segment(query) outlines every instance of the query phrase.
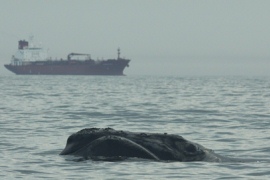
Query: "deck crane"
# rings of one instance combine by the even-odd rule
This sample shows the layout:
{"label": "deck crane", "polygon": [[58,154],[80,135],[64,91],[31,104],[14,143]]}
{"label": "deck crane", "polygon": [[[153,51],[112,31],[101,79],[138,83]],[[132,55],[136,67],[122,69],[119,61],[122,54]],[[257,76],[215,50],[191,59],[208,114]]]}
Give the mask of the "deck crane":
{"label": "deck crane", "polygon": [[91,60],[91,55],[90,54],[76,53],[70,53],[69,55],[68,53],[67,59],[70,60],[71,60],[71,57],[74,56],[86,56],[87,58],[87,60]]}

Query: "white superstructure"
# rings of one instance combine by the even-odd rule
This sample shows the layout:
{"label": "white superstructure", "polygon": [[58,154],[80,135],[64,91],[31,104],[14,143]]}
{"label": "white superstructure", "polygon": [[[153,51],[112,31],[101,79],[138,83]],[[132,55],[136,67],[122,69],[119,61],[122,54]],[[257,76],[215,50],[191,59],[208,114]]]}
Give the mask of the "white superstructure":
{"label": "white superstructure", "polygon": [[18,50],[12,57],[12,64],[16,65],[20,65],[29,63],[31,61],[43,61],[48,59],[48,52],[45,50],[39,45],[39,46],[34,44],[33,41],[33,37],[29,37],[29,42],[24,40],[20,40],[18,46]]}

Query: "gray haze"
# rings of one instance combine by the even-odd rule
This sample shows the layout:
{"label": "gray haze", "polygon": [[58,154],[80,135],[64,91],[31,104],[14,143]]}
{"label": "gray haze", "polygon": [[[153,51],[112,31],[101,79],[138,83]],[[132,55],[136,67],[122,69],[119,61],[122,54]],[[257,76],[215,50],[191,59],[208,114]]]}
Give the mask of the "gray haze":
{"label": "gray haze", "polygon": [[117,56],[116,50],[119,46],[124,57],[131,59],[130,67],[125,69],[124,73],[128,75],[178,75],[182,76],[219,75],[242,75],[261,76],[270,75],[270,0],[252,0],[154,0],[58,0],[54,1],[28,0],[21,1],[13,0],[1,0],[0,13],[0,74],[11,74],[2,66],[10,62],[11,57],[17,49],[17,41],[21,39],[28,39],[29,35],[34,35],[36,42],[42,42],[43,46],[48,49],[51,57],[65,58],[68,53],[73,52],[90,53],[93,58],[112,58]]}

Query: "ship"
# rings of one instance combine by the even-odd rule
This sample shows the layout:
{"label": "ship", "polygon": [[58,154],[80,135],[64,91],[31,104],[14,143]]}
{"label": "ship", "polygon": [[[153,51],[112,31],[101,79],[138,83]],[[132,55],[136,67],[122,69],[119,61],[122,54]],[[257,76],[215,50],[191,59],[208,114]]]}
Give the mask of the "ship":
{"label": "ship", "polygon": [[8,70],[18,75],[114,75],[119,76],[123,75],[124,68],[129,66],[130,59],[120,58],[120,48],[117,49],[117,58],[113,59],[100,60],[98,59],[96,60],[92,59],[90,54],[80,53],[71,53],[67,55],[67,59],[56,59],[48,58],[48,51],[44,50],[40,45],[35,45],[33,42],[32,36],[29,41],[23,40],[18,41],[18,49],[16,53],[12,56],[11,63],[4,65]]}

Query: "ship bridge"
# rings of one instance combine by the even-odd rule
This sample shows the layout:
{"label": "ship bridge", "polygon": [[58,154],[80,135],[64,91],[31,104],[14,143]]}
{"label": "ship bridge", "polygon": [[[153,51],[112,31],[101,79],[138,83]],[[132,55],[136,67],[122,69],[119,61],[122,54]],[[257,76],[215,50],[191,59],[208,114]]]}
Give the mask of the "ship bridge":
{"label": "ship bridge", "polygon": [[48,53],[39,45],[34,44],[33,41],[33,36],[32,38],[31,36],[29,41],[24,40],[20,40],[18,43],[18,49],[16,53],[12,57],[12,64],[17,65],[21,65],[26,61],[43,61],[48,59]]}

